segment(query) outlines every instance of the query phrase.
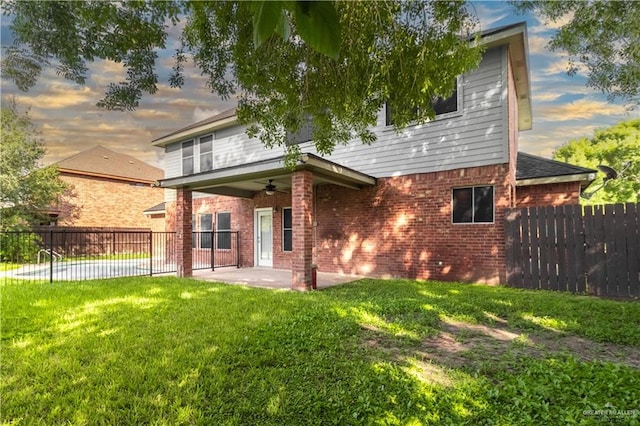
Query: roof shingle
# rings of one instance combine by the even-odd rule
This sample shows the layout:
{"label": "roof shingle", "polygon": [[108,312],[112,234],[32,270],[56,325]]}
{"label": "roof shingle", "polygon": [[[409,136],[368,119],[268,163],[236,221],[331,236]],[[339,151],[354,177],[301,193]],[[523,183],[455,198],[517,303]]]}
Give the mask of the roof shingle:
{"label": "roof shingle", "polygon": [[91,175],[97,175],[118,178],[145,183],[149,183],[163,178],[165,174],[163,170],[148,164],[129,155],[118,153],[101,146],[96,146],[67,158],[57,163],[58,169],[62,172],[66,172]]}
{"label": "roof shingle", "polygon": [[519,180],[551,177],[573,175],[592,173],[596,173],[596,170],[586,168],[529,154],[518,151],[516,171],[516,179]]}

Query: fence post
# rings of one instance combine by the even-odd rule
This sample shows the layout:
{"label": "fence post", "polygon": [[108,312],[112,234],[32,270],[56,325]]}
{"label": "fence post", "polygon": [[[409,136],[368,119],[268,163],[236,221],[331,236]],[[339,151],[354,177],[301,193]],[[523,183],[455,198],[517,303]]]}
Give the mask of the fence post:
{"label": "fence post", "polygon": [[211,270],[214,271],[215,269],[215,248],[217,244],[214,238],[218,237],[214,234],[216,234],[212,229],[211,234]]}
{"label": "fence post", "polygon": [[148,275],[153,276],[153,231],[149,231],[149,255],[150,261],[149,259],[150,274]]}
{"label": "fence post", "polygon": [[236,265],[239,270],[240,266],[239,259],[240,250],[240,246],[239,231],[236,231]]}
{"label": "fence post", "polygon": [[54,260],[53,251],[53,232],[52,228],[49,232],[49,237],[50,239],[49,244],[49,248],[50,254],[49,252],[50,258],[50,279],[50,283],[53,283],[53,258]]}

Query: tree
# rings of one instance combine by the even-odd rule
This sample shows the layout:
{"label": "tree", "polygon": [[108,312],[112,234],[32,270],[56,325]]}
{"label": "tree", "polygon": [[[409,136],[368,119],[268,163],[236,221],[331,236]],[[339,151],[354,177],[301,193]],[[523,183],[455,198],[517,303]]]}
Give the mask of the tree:
{"label": "tree", "polygon": [[635,119],[618,123],[608,128],[596,131],[592,139],[582,138],[571,140],[557,149],[554,153],[554,159],[594,169],[599,165],[606,165],[618,172],[618,178],[605,180],[605,173],[599,172],[597,178],[586,191],[587,194],[594,193],[590,198],[582,200],[584,204],[600,204],[607,203],[640,202],[640,119]]}
{"label": "tree", "polygon": [[581,65],[586,67],[588,78],[587,85],[608,94],[611,99],[619,98],[636,104],[640,95],[640,23],[640,2],[635,1],[567,0],[555,0],[553,1],[511,1],[515,8],[522,12],[531,11],[554,23],[564,22],[550,42],[549,46],[552,51],[565,51],[569,56],[568,73],[575,76]]}
{"label": "tree", "polygon": [[39,162],[46,153],[44,144],[28,114],[18,112],[15,101],[3,106],[1,110],[0,169],[0,230],[15,229],[46,218],[46,210],[54,205],[65,190],[67,186],[58,178],[56,166],[40,167]]}
{"label": "tree", "polygon": [[[320,153],[330,153],[337,143],[345,143],[355,136],[367,144],[376,138],[369,129],[376,121],[377,112],[388,102],[394,113],[394,123],[399,129],[414,119],[420,122],[433,117],[432,99],[450,96],[455,87],[456,77],[476,67],[481,59],[481,48],[468,37],[476,21],[464,2],[418,1],[335,2],[331,3],[294,1],[262,2],[106,2],[102,1],[58,2],[53,1],[29,2],[15,0],[6,2],[5,13],[12,16],[11,28],[16,41],[5,53],[2,69],[4,76],[12,79],[24,91],[35,83],[43,67],[55,64],[61,76],[81,84],[87,79],[87,62],[101,59],[122,63],[128,73],[124,82],[110,84],[105,97],[97,104],[108,109],[124,110],[136,108],[142,95],[156,93],[159,76],[156,71],[159,52],[165,49],[170,26],[184,21],[180,47],[175,53],[174,71],[168,78],[173,87],[184,85],[184,63],[191,59],[206,78],[208,89],[224,98],[237,94],[239,102],[238,115],[241,122],[249,124],[248,134],[259,137],[267,146],[285,145],[289,136],[311,120],[316,147]],[[326,29],[317,36],[315,30],[325,26],[340,33],[332,38]],[[292,144],[288,149],[292,159],[299,147]]]}

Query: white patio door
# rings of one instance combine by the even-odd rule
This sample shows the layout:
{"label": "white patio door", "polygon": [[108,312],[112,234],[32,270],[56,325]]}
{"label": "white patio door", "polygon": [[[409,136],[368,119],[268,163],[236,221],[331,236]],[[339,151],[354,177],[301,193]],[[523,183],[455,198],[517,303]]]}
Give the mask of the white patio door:
{"label": "white patio door", "polygon": [[255,219],[255,229],[256,265],[271,267],[273,264],[273,245],[272,208],[267,209],[257,209]]}

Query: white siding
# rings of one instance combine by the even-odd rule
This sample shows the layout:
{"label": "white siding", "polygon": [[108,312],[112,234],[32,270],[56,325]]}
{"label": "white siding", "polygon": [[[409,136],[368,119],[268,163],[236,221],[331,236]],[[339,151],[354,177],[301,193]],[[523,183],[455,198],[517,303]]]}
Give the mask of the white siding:
{"label": "white siding", "polygon": [[[508,163],[506,116],[507,112],[506,95],[506,47],[487,50],[479,68],[462,78],[463,107],[461,112],[420,125],[409,126],[399,134],[391,127],[385,125],[385,110],[378,113],[378,126],[373,129],[379,139],[371,145],[364,145],[358,140],[336,147],[332,155],[324,157],[329,160],[376,177],[385,177],[504,163]],[[283,148],[265,149],[258,139],[250,139],[246,136],[244,127],[237,126],[216,132],[214,139],[214,168],[218,169],[277,157],[283,154]],[[180,142],[168,146],[165,158],[165,174],[167,178],[180,176],[181,170]],[[312,142],[301,144],[302,152],[316,153]]]}

